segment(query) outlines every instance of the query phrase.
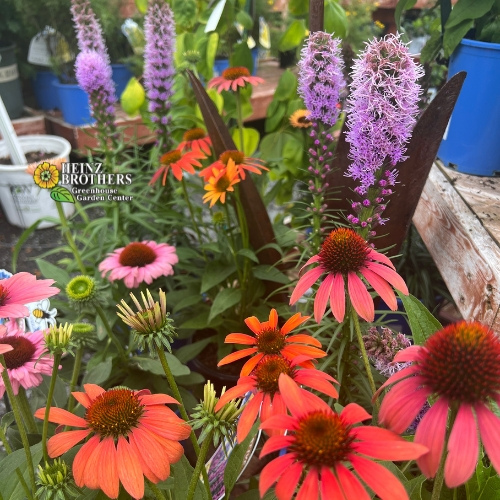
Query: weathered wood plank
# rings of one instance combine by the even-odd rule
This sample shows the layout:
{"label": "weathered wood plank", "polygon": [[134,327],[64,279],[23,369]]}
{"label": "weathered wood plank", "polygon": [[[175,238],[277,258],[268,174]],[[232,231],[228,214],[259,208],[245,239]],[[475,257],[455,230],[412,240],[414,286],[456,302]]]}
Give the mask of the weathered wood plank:
{"label": "weathered wood plank", "polygon": [[[455,187],[435,164],[432,168],[413,219],[414,223],[425,243],[464,318],[477,320],[491,325],[500,304],[500,247],[483,226],[480,220],[458,193]],[[500,315],[496,315],[494,329],[500,332]]]}

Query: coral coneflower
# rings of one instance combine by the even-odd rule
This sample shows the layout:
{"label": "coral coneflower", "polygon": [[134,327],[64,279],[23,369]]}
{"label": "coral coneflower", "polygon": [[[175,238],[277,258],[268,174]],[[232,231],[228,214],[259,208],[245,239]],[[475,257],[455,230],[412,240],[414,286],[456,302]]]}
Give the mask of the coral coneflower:
{"label": "coral coneflower", "polygon": [[311,113],[307,110],[303,109],[299,109],[292,113],[289,119],[291,125],[296,128],[308,128],[312,126],[312,122],[309,117]]}
{"label": "coral coneflower", "polygon": [[353,230],[344,228],[340,228],[331,232],[322,245],[320,252],[308,260],[303,267],[319,262],[319,266],[309,270],[300,278],[291,296],[290,302],[291,306],[324,274],[326,274],[316,294],[314,302],[314,319],[319,323],[323,316],[329,299],[332,312],[337,321],[342,322],[344,318],[346,305],[345,285],[347,280],[347,290],[349,298],[356,312],[364,319],[370,322],[374,320],[374,304],[365,284],[360,277],[360,274],[374,289],[386,303],[391,310],[397,310],[397,301],[391,286],[408,295],[408,290],[402,278],[396,273],[393,263],[384,255],[379,253],[369,246],[366,241]]}
{"label": "coral coneflower", "polygon": [[[238,442],[243,442],[259,414],[262,423],[274,415],[287,415],[287,411],[281,395],[278,383],[280,375],[284,373],[297,383],[317,390],[333,398],[338,398],[338,392],[330,382],[338,383],[335,379],[329,375],[316,369],[297,369],[298,364],[310,358],[303,356],[297,356],[291,361],[280,355],[267,355],[260,361],[250,376],[240,377],[235,387],[231,388],[222,395],[215,409],[217,411],[225,405],[228,401],[243,396],[250,391],[254,394],[253,398],[246,404],[238,422],[237,433]],[[273,430],[268,433],[273,436]]]}
{"label": "coral coneflower", "polygon": [[59,289],[51,286],[55,281],[50,279],[42,280],[36,280],[35,276],[29,273],[22,272],[14,275],[6,279],[0,280],[0,318],[17,318],[29,316],[29,310],[24,304],[41,300],[52,296],[59,293]]}
{"label": "coral coneflower", "polygon": [[[3,352],[9,378],[15,395],[17,395],[21,386],[26,389],[36,387],[42,383],[42,375],[51,375],[53,367],[53,360],[46,351],[43,331],[27,332],[22,332],[14,322],[8,322],[5,327],[0,330],[0,349],[4,346],[9,346],[13,348],[7,352]],[[0,399],[5,391],[5,387],[0,377]]]}
{"label": "coral coneflower", "polygon": [[[101,489],[109,498],[118,498],[120,482],[129,494],[136,500],[144,497],[144,476],[154,484],[164,480],[170,475],[170,464],[175,463],[182,457],[184,450],[178,441],[186,439],[190,434],[191,428],[164,404],[179,404],[176,400],[167,395],[159,394],[151,395],[148,390],[136,391],[125,388],[116,388],[107,391],[95,384],[85,384],[84,388],[85,392],[72,392],[73,396],[86,410],[84,418],[75,415],[63,409],[52,407],[49,411],[49,421],[83,429],[58,433],[49,439],[47,445],[49,457],[53,458],[62,455],[91,434],[90,439],[83,445],[76,455],[72,467],[75,483],[80,487],[85,486],[92,489]],[[44,419],[45,407],[34,412],[37,418]]]}
{"label": "coral coneflower", "polygon": [[414,363],[395,374],[379,389],[397,383],[387,394],[382,403],[379,416],[381,422],[396,432],[403,432],[412,422],[432,394],[434,402],[418,425],[414,441],[430,447],[429,453],[418,460],[418,465],[427,477],[435,477],[443,451],[449,408],[453,408],[457,412],[449,438],[444,472],[445,482],[452,489],[466,482],[474,472],[478,459],[479,447],[477,426],[486,452],[496,471],[500,473],[500,441],[498,431],[500,427],[500,418],[494,414],[492,407],[500,401],[500,339],[491,329],[477,322],[462,321],[448,326],[432,335],[423,346],[413,346],[397,353],[393,361]]}
{"label": "coral coneflower", "polygon": [[211,149],[212,143],[210,138],[206,132],[201,128],[194,128],[186,131],[183,135],[183,141],[179,145],[177,149],[181,152],[185,150],[201,151],[207,155],[211,155]]}
{"label": "coral coneflower", "polygon": [[227,167],[231,161],[236,165],[238,173],[241,179],[244,180],[246,176],[245,170],[261,175],[260,169],[265,170],[269,170],[268,168],[262,165],[262,161],[258,159],[247,157],[245,157],[244,153],[236,150],[227,150],[220,155],[219,159],[206,168],[199,172],[199,175],[204,178],[205,182],[207,182],[209,178],[213,176],[213,170],[216,169],[220,171]]}
{"label": "coral coneflower", "polygon": [[[291,331],[309,319],[309,316],[302,316],[300,312],[294,315],[280,328],[278,324],[278,315],[276,309],[271,309],[268,321],[261,322],[254,316],[246,318],[245,323],[255,336],[239,333],[231,333],[225,338],[225,343],[236,343],[253,346],[249,348],[233,352],[219,361],[218,367],[248,356],[253,356],[244,365],[241,371],[241,376],[247,376],[255,367],[264,356],[279,354],[290,360],[301,355],[311,358],[320,358],[327,355],[321,348],[321,343],[312,336],[305,334],[289,335]],[[311,361],[307,360],[300,365],[308,368],[314,366]]]}
{"label": "coral coneflower", "polygon": [[176,179],[180,181],[183,175],[183,170],[193,175],[195,172],[194,166],[199,167],[202,165],[198,160],[206,158],[204,154],[199,150],[195,150],[184,153],[182,153],[178,150],[173,150],[161,155],[160,162],[161,166],[156,172],[149,183],[150,185],[154,184],[163,174],[162,185],[165,186],[166,182],[166,177],[170,169]]}
{"label": "coral coneflower", "polygon": [[224,70],[221,75],[212,79],[208,84],[208,89],[216,87],[219,94],[224,90],[230,90],[236,91],[240,87],[245,87],[247,83],[251,85],[257,85],[265,82],[261,77],[252,76],[246,67],[232,67]]}
{"label": "coral coneflower", "polygon": [[[282,415],[271,417],[261,424],[261,429],[287,431],[287,436],[272,436],[264,445],[261,456],[286,448],[287,453],[275,459],[265,466],[261,473],[259,486],[261,497],[276,482],[275,493],[280,500],[290,500],[301,481],[297,499],[306,500],[354,499],[359,500],[368,500],[372,497],[366,490],[360,479],[383,500],[404,500],[409,498],[404,487],[390,471],[366,457],[384,460],[409,460],[418,458],[427,452],[427,447],[410,443],[388,430],[370,426],[353,426],[372,417],[362,407],[353,403],[347,405],[340,414],[335,413],[326,403],[316,396],[300,388],[287,375],[281,374],[279,381],[279,387],[285,405],[291,411],[291,416]],[[347,461],[352,465],[353,471],[345,467]]]}
{"label": "coral coneflower", "polygon": [[227,167],[220,170],[213,168],[213,176],[208,179],[208,184],[206,184],[204,188],[207,192],[203,197],[203,202],[207,202],[210,201],[210,209],[219,199],[221,203],[225,203],[226,193],[235,191],[233,186],[241,180],[238,175],[237,167],[233,161],[229,160]]}
{"label": "coral coneflower", "polygon": [[117,249],[98,265],[103,277],[110,271],[108,278],[110,281],[119,280],[124,280],[125,285],[129,288],[136,288],[139,284],[143,282],[151,284],[153,280],[161,276],[168,276],[174,273],[172,266],[178,263],[178,258],[174,247],[165,243],[157,243],[153,241],[145,241],[141,242],[133,242],[124,247]]}

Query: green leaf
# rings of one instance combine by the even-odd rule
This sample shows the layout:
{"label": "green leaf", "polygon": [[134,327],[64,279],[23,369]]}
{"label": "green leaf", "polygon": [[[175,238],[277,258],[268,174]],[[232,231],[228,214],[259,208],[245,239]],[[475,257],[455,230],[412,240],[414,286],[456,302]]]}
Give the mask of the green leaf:
{"label": "green leaf", "polygon": [[496,0],[476,0],[472,1],[468,0],[458,0],[452,10],[445,25],[445,32],[449,29],[462,23],[467,20],[478,19],[490,11]]}
{"label": "green leaf", "polygon": [[[41,384],[32,390],[32,393],[29,399],[31,408],[35,411],[38,407],[45,406],[50,385],[51,377],[43,375]],[[68,400],[68,392],[66,383],[58,377],[56,379],[52,401],[52,405],[61,408],[65,407]]]}
{"label": "green leaf", "polygon": [[245,41],[240,43],[236,44],[230,58],[230,66],[235,67],[239,66],[246,67],[252,74],[253,70],[253,59],[251,51]]}
{"label": "green leaf", "polygon": [[411,9],[415,4],[417,0],[399,0],[396,6],[394,16],[396,27],[398,32],[402,32],[401,24],[403,11]]}
{"label": "green leaf", "polygon": [[253,20],[251,16],[246,12],[242,10],[236,14],[236,21],[242,25],[246,30],[251,30],[253,27]]}
{"label": "green leaf", "polygon": [[104,383],[109,377],[111,373],[112,369],[112,358],[108,358],[103,361],[88,371],[83,378],[82,385],[86,383],[92,383],[98,385]]}
{"label": "green leaf", "polygon": [[333,0],[326,0],[325,4],[324,17],[324,30],[329,33],[333,33],[336,37],[343,38],[345,37],[347,30],[347,17],[343,8],[337,1]]}
{"label": "green leaf", "polygon": [[[21,468],[26,467],[26,454],[24,449],[18,449],[0,461],[0,485],[9,478],[10,475],[15,474],[16,468]],[[42,444],[38,443],[30,447],[31,454],[35,468],[42,458]]]}
{"label": "green leaf", "polygon": [[241,255],[251,260],[256,263],[259,263],[259,261],[255,253],[251,250],[246,248],[242,248],[236,253],[239,255]]}
{"label": "green leaf", "polygon": [[230,265],[223,263],[219,261],[210,262],[206,267],[202,278],[200,294],[207,291],[211,288],[217,285],[223,281],[236,271],[236,267],[234,265]]}
{"label": "green leaf", "polygon": [[261,265],[253,267],[253,275],[257,278],[265,281],[269,281],[276,282],[284,284],[289,284],[290,282],[289,278],[275,267],[268,265]]}
{"label": "green leaf", "polygon": [[63,186],[57,186],[53,188],[52,188],[50,192],[50,196],[54,201],[59,202],[75,203],[75,200],[72,194],[68,189]]}
{"label": "green leaf", "polygon": [[242,131],[243,135],[243,146],[241,145],[240,130],[237,128],[233,130],[232,137],[238,150],[244,152],[245,155],[249,157],[253,155],[257,149],[259,142],[260,138],[260,134],[256,129],[243,127]]}
{"label": "green leaf", "polygon": [[230,498],[230,494],[238,478],[241,473],[243,464],[244,464],[248,449],[254,443],[254,439],[257,434],[260,423],[258,420],[253,426],[248,435],[243,442],[235,446],[229,456],[224,473],[224,480],[225,494],[226,498]]}
{"label": "green leaf", "polygon": [[260,151],[263,158],[268,162],[281,160],[285,137],[283,133],[275,132],[265,135],[261,142],[260,147]]}
{"label": "green leaf", "polygon": [[127,84],[120,97],[120,103],[122,108],[128,116],[132,116],[136,115],[141,107],[145,101],[145,91],[143,87],[135,77],[132,77]]}
{"label": "green leaf", "polygon": [[206,346],[215,340],[216,336],[212,336],[202,340],[194,342],[190,344],[183,346],[176,351],[175,355],[180,362],[185,363],[193,359],[201,353]]}
{"label": "green leaf", "polygon": [[288,7],[290,14],[291,14],[296,17],[304,16],[308,14],[309,10],[309,2],[302,0],[289,0]]}
{"label": "green leaf", "polygon": [[301,167],[304,150],[303,144],[299,141],[294,138],[290,138],[285,142],[282,153],[283,159],[283,165],[294,175],[298,174],[299,167]]}
{"label": "green leaf", "polygon": [[398,296],[402,301],[408,317],[408,321],[412,332],[413,340],[415,345],[423,345],[428,338],[435,332],[443,328],[440,323],[417,298],[412,295],[405,295],[398,291],[397,292]]}
{"label": "green leaf", "polygon": [[278,49],[283,52],[285,52],[299,46],[306,35],[306,25],[304,19],[294,20],[287,29],[284,33],[279,41],[278,45]]}
{"label": "green leaf", "polygon": [[431,31],[431,36],[423,48],[421,52],[420,58],[422,63],[432,62],[437,56],[442,46],[441,31],[438,29]]}
{"label": "green leaf", "polygon": [[445,57],[449,57],[460,43],[463,38],[467,33],[474,25],[474,20],[464,20],[463,22],[448,29],[446,29],[443,38],[443,46]]}
{"label": "green leaf", "polygon": [[179,301],[179,302],[174,305],[173,312],[175,313],[183,309],[199,303],[202,301],[202,295],[200,294],[195,294],[197,293],[190,295],[180,300]]}
{"label": "green leaf", "polygon": [[217,295],[214,300],[210,311],[209,318],[209,323],[217,316],[226,310],[240,302],[242,297],[241,290],[234,288],[223,288]]}
{"label": "green leaf", "polygon": [[[184,454],[179,462],[171,465],[171,469],[174,480],[174,487],[172,491],[173,500],[185,500],[189,486],[190,480],[194,471]],[[205,489],[200,479],[197,485],[194,496],[194,500],[203,500],[207,497]]]}
{"label": "green leaf", "polygon": [[[287,110],[286,104],[277,100],[273,100],[269,106],[266,113],[267,117],[266,116],[265,129],[266,133],[272,132],[277,129],[285,115]],[[268,136],[263,137],[263,144],[264,142]],[[270,144],[274,144],[273,140]],[[281,149],[279,153],[281,153]]]}
{"label": "green leaf", "polygon": [[274,94],[274,99],[281,101],[289,100],[296,96],[297,82],[297,78],[291,71],[287,69],[281,76]]}
{"label": "green leaf", "polygon": [[[214,63],[217,51],[219,40],[219,36],[217,32],[212,32],[208,37],[206,48],[206,63],[208,68],[213,68]],[[217,96],[219,94],[216,92]]]}
{"label": "green leaf", "polygon": [[36,259],[36,263],[42,274],[46,278],[55,280],[57,285],[62,288],[65,288],[71,279],[69,274],[64,270],[54,265],[49,262],[42,259]]}
{"label": "green leaf", "polygon": [[[137,356],[132,359],[132,363],[142,370],[147,371],[156,375],[166,375],[159,359],[155,359]],[[190,374],[190,370],[187,366],[182,364],[177,358],[177,357],[169,353],[165,353],[168,365],[174,377],[184,375]]]}
{"label": "green leaf", "polygon": [[139,13],[144,14],[147,12],[148,4],[148,0],[135,0],[135,4],[137,9],[139,12]]}

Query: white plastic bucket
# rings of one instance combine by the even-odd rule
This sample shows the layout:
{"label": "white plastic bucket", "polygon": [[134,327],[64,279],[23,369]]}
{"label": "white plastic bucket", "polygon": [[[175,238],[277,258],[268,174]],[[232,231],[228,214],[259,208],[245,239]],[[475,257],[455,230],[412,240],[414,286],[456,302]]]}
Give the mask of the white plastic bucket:
{"label": "white plastic bucket", "polygon": [[[50,190],[39,188],[35,183],[32,176],[26,172],[27,165],[0,165],[0,200],[5,216],[10,224],[25,228],[30,226],[42,217],[49,216],[59,219],[55,203],[50,197]],[[66,139],[49,135],[26,135],[18,138],[22,149],[24,153],[39,151],[56,153],[55,157],[60,158],[65,162],[69,161],[69,155],[71,151],[71,145]],[[62,203],[65,215],[69,217],[74,213],[75,207],[70,203]],[[0,158],[10,156],[4,141],[0,141]],[[52,222],[43,221],[37,228],[45,228],[55,226]],[[72,186],[66,186],[69,190]]]}

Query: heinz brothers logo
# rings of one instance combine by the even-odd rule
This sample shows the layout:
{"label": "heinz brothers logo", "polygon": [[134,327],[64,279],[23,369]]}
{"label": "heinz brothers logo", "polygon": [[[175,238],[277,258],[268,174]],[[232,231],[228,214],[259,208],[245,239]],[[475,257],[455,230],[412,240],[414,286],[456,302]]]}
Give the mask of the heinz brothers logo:
{"label": "heinz brothers logo", "polygon": [[[87,187],[89,185],[93,186],[100,185],[111,186],[130,185],[132,181],[132,174],[113,174],[102,172],[102,163],[76,163],[62,162],[60,168],[53,164],[46,161],[36,167],[33,174],[34,181],[40,188],[50,190],[50,197],[57,202],[75,203],[75,200],[80,201],[130,201],[134,197],[118,195],[118,189],[109,188]],[[71,191],[63,185],[72,185]]]}

